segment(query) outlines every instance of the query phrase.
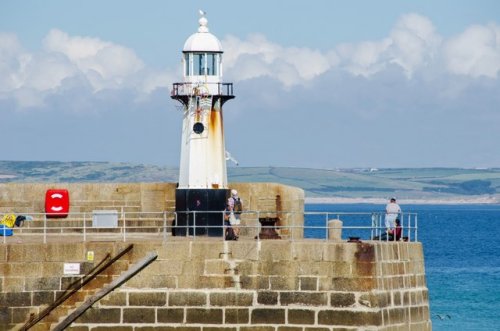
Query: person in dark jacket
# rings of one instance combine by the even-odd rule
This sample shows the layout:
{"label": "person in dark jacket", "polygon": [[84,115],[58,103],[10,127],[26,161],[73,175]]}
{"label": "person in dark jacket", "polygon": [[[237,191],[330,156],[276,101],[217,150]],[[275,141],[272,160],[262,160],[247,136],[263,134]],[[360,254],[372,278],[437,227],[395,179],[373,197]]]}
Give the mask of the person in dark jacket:
{"label": "person in dark jacket", "polygon": [[392,241],[397,241],[401,240],[402,233],[402,229],[400,220],[396,218],[395,223],[395,228],[393,229],[389,229],[379,237],[378,236],[372,239],[377,240],[382,240],[387,241],[385,240]]}

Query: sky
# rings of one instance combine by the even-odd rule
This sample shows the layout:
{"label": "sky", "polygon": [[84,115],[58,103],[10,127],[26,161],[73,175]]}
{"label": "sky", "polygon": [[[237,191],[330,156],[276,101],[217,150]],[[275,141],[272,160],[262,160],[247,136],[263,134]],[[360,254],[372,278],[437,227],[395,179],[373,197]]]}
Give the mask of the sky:
{"label": "sky", "polygon": [[242,167],[281,166],[332,169],[343,168],[459,167],[470,168],[500,167],[500,1],[494,0],[381,0],[237,1],[97,0],[75,1],[51,0],[0,0],[0,133],[0,160],[27,161],[101,161],[137,163],[175,167],[179,166],[182,112],[170,95],[172,83],[182,81],[181,53],[185,40],[198,29],[199,9],[205,10],[210,31],[220,39],[223,49],[224,82],[233,82],[235,98],[223,105],[226,148]]}

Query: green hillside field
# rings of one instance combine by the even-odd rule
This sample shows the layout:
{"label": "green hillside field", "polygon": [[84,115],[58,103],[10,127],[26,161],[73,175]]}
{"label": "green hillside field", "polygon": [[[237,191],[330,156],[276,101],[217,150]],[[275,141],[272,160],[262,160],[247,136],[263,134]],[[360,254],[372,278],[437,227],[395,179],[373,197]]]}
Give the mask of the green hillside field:
{"label": "green hillside field", "polygon": [[[228,167],[229,182],[275,182],[303,188],[308,199],[354,199],[358,200],[383,199],[393,196],[403,199],[421,201],[433,200],[500,203],[500,168],[478,169],[446,168],[410,168],[378,169],[316,169],[281,167]],[[178,168],[151,165],[101,162],[48,162],[0,161],[0,183],[17,182],[48,182],[52,183],[69,182],[176,182],[178,177]]]}

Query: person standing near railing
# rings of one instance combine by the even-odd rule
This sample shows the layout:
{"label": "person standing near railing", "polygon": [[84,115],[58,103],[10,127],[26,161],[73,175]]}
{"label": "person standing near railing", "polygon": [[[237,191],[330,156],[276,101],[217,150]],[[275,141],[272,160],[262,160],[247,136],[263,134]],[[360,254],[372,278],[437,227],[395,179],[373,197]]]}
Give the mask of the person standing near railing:
{"label": "person standing near railing", "polygon": [[400,206],[396,203],[396,199],[397,198],[393,197],[386,206],[385,223],[386,231],[388,232],[394,230],[395,226],[395,221],[401,211],[401,210]]}
{"label": "person standing near railing", "polygon": [[231,196],[228,200],[228,204],[230,212],[231,212],[230,217],[230,222],[235,232],[236,237],[238,238],[240,233],[240,229],[239,227],[241,223],[242,203],[242,201],[238,195],[238,194],[237,190],[233,189],[231,191]]}
{"label": "person standing near railing", "polygon": [[402,233],[402,229],[400,220],[396,218],[395,223],[395,229],[394,229],[392,234],[389,234],[389,240],[393,240],[397,241],[401,240]]}
{"label": "person standing near railing", "polygon": [[397,241],[401,240],[402,233],[402,229],[400,220],[396,218],[395,223],[395,228],[390,230],[388,230],[379,237],[375,237],[374,239],[376,240],[380,240],[387,241],[385,240],[393,241]]}

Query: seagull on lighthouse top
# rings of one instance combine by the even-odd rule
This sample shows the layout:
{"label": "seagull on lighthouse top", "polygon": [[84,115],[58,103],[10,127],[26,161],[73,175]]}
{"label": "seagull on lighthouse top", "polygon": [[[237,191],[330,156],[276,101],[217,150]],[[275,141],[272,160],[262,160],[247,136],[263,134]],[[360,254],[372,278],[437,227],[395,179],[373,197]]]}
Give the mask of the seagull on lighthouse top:
{"label": "seagull on lighthouse top", "polygon": [[198,22],[199,24],[198,31],[190,36],[186,41],[184,45],[183,52],[215,52],[222,53],[222,47],[220,42],[217,37],[210,33],[208,27],[208,21],[205,16],[206,12],[202,10],[199,10],[200,18]]}
{"label": "seagull on lighthouse top", "polygon": [[209,32],[207,25],[208,21],[205,16],[206,14],[206,12],[202,10],[199,10],[200,17],[199,21],[199,25],[198,32],[202,33]]}

